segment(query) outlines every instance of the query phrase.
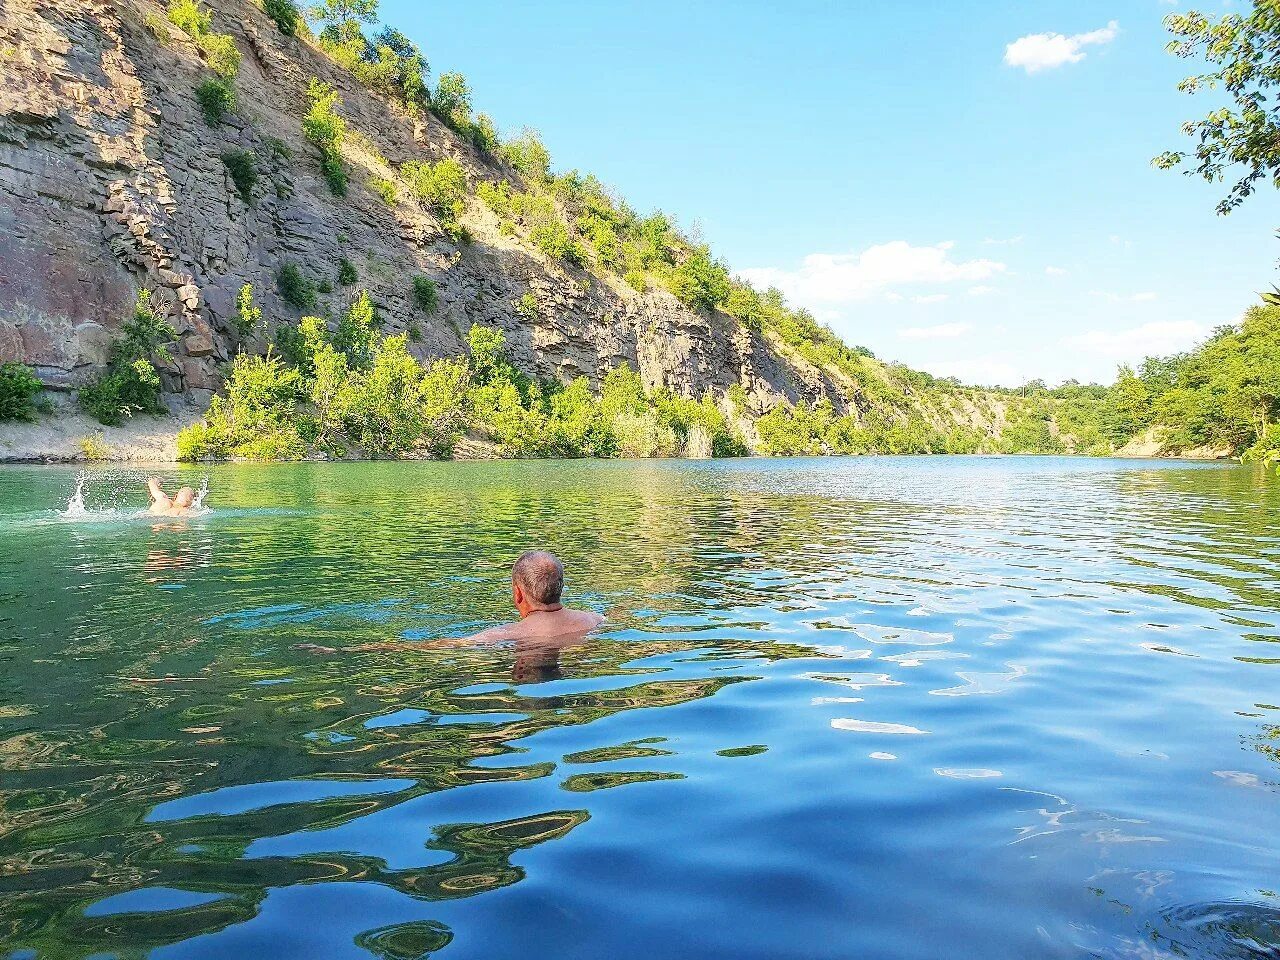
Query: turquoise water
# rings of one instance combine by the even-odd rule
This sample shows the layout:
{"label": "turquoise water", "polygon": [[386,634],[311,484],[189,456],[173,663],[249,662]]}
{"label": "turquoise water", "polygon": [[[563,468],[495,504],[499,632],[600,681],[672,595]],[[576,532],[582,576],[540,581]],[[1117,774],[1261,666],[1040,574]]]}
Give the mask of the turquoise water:
{"label": "turquoise water", "polygon": [[[141,474],[102,469],[85,484],[88,518],[65,520],[56,513],[75,490],[73,470],[9,467],[0,477],[0,957],[555,958],[1123,958],[1280,956],[1280,480],[1253,467],[1042,458],[871,458],[847,460],[309,465],[209,469],[209,513],[183,521],[141,519]],[[446,638],[507,617],[509,562],[535,544],[559,551],[569,569],[569,599],[609,615],[602,635],[560,650],[437,648],[343,651],[370,641]]]}

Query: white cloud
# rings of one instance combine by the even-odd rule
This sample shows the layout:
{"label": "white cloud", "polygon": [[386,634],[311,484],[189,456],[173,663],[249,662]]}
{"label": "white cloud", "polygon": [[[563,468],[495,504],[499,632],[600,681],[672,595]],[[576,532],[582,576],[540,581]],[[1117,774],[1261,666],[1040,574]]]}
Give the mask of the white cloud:
{"label": "white cloud", "polygon": [[1153,291],[1142,291],[1129,294],[1119,294],[1110,291],[1092,290],[1090,295],[1103,298],[1112,303],[1129,303],[1150,302],[1158,299],[1158,294]]}
{"label": "white cloud", "polygon": [[985,245],[1015,245],[1021,243],[1024,239],[1024,235],[1017,235],[1007,238],[986,238],[981,242]]}
{"label": "white cloud", "polygon": [[1053,276],[1065,276],[1069,272],[1064,268],[1053,266],[1046,266],[1045,271],[1046,275]]}
{"label": "white cloud", "polygon": [[925,327],[913,327],[900,330],[897,335],[905,339],[919,340],[956,338],[965,334],[973,329],[971,324],[962,322],[953,322]]}
{"label": "white cloud", "polygon": [[1060,342],[1064,345],[1077,348],[1102,357],[1117,359],[1135,359],[1148,355],[1164,355],[1186,349],[1209,333],[1207,328],[1192,321],[1153,321],[1137,327],[1121,330],[1096,330],[1065,338]]}
{"label": "white cloud", "polygon": [[914,296],[911,298],[913,303],[925,305],[943,302],[949,299],[949,294],[938,293],[936,294]]}
{"label": "white cloud", "polygon": [[1012,67],[1021,67],[1029,74],[1081,61],[1086,57],[1083,47],[1107,44],[1114,40],[1119,31],[1118,23],[1113,20],[1104,28],[1071,36],[1055,33],[1043,33],[1024,36],[1007,45],[1003,62]]}
{"label": "white cloud", "polygon": [[954,243],[946,242],[931,246],[918,246],[899,240],[869,247],[862,251],[842,254],[816,253],[806,256],[797,270],[767,267],[742,270],[741,277],[759,287],[778,286],[793,302],[810,307],[848,303],[882,295],[892,299],[895,288],[916,285],[940,285],[963,282],[972,283],[988,279],[1007,270],[1005,264],[990,259],[954,260],[951,254]]}
{"label": "white cloud", "polygon": [[979,285],[971,287],[967,292],[971,296],[983,296],[991,294],[995,292],[997,288],[987,285]]}

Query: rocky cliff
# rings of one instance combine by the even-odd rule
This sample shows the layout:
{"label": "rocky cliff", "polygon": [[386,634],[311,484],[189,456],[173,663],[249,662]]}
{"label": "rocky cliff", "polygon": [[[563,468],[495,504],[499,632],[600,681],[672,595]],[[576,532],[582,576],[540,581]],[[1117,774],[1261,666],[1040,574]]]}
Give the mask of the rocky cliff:
{"label": "rocky cliff", "polygon": [[[150,290],[179,333],[172,362],[161,371],[173,406],[203,409],[220,382],[220,367],[241,345],[232,319],[235,296],[244,283],[252,283],[268,320],[293,322],[298,312],[277,298],[274,278],[281,264],[293,261],[318,279],[333,281],[342,256],[356,263],[359,282],[322,297],[321,309],[338,315],[358,290],[369,289],[390,333],[416,327],[415,349],[422,357],[462,353],[465,333],[476,321],[504,329],[516,364],[541,375],[598,377],[621,360],[634,364],[647,383],[695,394],[740,383],[762,403],[827,393],[843,408],[847,396],[827,374],[723,314],[691,311],[662,289],[638,293],[619,280],[599,277],[549,259],[499,230],[495,217],[472,197],[462,220],[473,242],[457,245],[429,210],[412,201],[388,206],[366,183],[411,159],[456,158],[471,181],[518,178],[427,113],[416,116],[362,86],[303,38],[285,37],[252,2],[214,2],[216,29],[232,34],[240,50],[239,109],[217,128],[206,125],[192,91],[207,72],[195,43],[165,19],[162,5],[141,0],[7,0],[0,19],[0,360],[24,360],[53,388],[70,389],[100,373],[112,340],[140,288]],[[318,155],[300,133],[308,80],[313,75],[335,86],[351,130],[343,157],[353,172],[347,197],[335,198],[320,175]],[[221,156],[228,150],[253,150],[261,176],[247,205],[235,191]],[[428,318],[413,306],[411,278],[421,273],[438,284],[440,308]],[[536,300],[537,310],[515,309],[528,293]]]}

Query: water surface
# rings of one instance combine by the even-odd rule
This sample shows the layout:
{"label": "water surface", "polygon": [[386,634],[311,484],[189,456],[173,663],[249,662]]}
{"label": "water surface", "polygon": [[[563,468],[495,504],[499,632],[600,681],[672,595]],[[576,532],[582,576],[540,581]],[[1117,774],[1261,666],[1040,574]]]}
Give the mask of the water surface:
{"label": "water surface", "polygon": [[[1252,467],[1040,458],[868,458],[848,460],[308,465],[209,469],[208,514],[181,521],[143,519],[140,475],[104,468],[85,484],[86,518],[58,516],[77,484],[66,468],[9,468],[0,481],[0,957],[555,958],[1051,958],[1272,957],[1280,955],[1280,480]],[[571,599],[609,615],[602,634],[562,649],[420,647],[350,651],[361,643],[449,638],[508,617],[508,564],[528,546],[552,547],[567,561]]]}

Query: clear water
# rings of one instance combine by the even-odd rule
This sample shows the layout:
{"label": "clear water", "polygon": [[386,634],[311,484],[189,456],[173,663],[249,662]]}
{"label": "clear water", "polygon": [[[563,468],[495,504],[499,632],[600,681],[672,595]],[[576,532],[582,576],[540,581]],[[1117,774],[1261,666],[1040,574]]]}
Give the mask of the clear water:
{"label": "clear water", "polygon": [[[13,467],[0,479],[0,957],[306,958],[879,958],[1280,957],[1280,480],[1252,467],[1058,459],[877,459],[730,462],[389,464],[214,468],[205,515],[180,521],[144,519],[141,475],[90,473],[83,517],[60,516],[77,485],[74,470]],[[573,600],[609,614],[603,635],[550,656],[513,648],[368,650],[324,656],[295,647],[448,637],[507,617],[507,565],[530,545],[549,545],[566,559]]]}

